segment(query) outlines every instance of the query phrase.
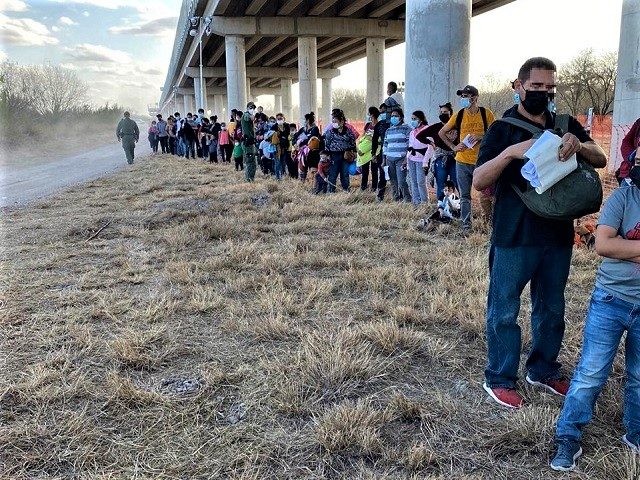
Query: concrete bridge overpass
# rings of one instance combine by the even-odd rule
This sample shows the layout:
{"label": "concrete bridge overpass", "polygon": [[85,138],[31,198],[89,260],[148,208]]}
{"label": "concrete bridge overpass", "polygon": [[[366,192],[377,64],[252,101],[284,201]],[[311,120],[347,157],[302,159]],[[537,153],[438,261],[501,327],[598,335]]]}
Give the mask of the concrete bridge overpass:
{"label": "concrete bridge overpass", "polygon": [[[321,80],[321,119],[326,122],[329,118],[331,106],[331,80],[340,74],[339,67],[366,56],[367,62],[367,105],[378,105],[384,98],[384,49],[406,41],[405,90],[405,110],[426,109],[429,116],[443,100],[455,98],[455,90],[468,82],[470,47],[470,18],[516,0],[183,0],[170,65],[159,103],[159,110],[165,113],[176,110],[191,111],[201,108],[220,114],[227,113],[233,108],[245,108],[247,101],[261,95],[275,95],[275,108],[292,121],[292,83],[299,82],[300,114],[317,111],[317,79]],[[631,124],[640,114],[640,0],[623,0],[618,69],[613,126]],[[617,134],[614,128],[611,153],[616,154]],[[192,28],[191,19],[199,25],[195,37],[188,34]],[[202,49],[202,64],[200,60],[200,45]]]}
{"label": "concrete bridge overpass", "polygon": [[[450,0],[446,1],[364,0],[183,0],[170,66],[159,104],[162,111],[208,109],[217,113],[246,105],[247,101],[259,95],[274,95],[276,110],[281,111],[290,119],[292,106],[291,85],[299,81],[299,102],[301,115],[309,111],[317,111],[316,79],[321,79],[322,108],[318,115],[326,121],[330,114],[331,80],[340,74],[339,67],[366,56],[367,60],[367,104],[380,104],[384,97],[384,49],[404,42],[407,34],[407,63],[415,74],[406,77],[407,97],[415,96],[420,91],[415,103],[433,105],[452,97],[456,89],[467,82],[468,72],[470,18],[515,0]],[[191,17],[210,18],[210,23],[199,30],[195,37],[189,35]],[[202,39],[202,75],[204,85],[200,85],[200,34]]]}

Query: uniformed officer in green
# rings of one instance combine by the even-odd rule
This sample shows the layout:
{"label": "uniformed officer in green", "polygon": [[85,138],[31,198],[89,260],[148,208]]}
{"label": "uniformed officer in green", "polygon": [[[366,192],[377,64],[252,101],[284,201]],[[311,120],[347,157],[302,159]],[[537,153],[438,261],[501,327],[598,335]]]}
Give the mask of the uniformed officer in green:
{"label": "uniformed officer in green", "polygon": [[254,181],[257,165],[257,154],[255,136],[254,120],[256,111],[256,105],[252,102],[247,103],[247,110],[243,115],[241,121],[241,126],[243,142],[243,158],[245,170],[245,178],[249,183]]}
{"label": "uniformed officer in green", "polygon": [[139,139],[139,129],[135,121],[130,118],[130,114],[128,111],[124,113],[124,118],[119,121],[116,131],[117,140],[122,142],[122,146],[125,152],[128,164],[133,164],[134,160],[134,155],[135,143],[137,143]]}

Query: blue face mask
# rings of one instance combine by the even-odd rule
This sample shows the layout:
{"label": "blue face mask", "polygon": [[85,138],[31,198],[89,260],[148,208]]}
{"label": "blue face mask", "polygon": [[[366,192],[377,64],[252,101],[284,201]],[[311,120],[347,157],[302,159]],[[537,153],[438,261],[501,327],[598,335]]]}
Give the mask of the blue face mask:
{"label": "blue face mask", "polygon": [[399,125],[400,121],[400,118],[398,117],[392,116],[390,119],[390,121],[391,125],[395,126]]}
{"label": "blue face mask", "polygon": [[468,98],[462,97],[459,100],[459,104],[461,108],[467,108],[470,106],[471,102],[472,101]]}
{"label": "blue face mask", "polygon": [[518,93],[514,93],[513,98],[513,100],[516,105],[521,103],[520,95]]}
{"label": "blue face mask", "polygon": [[548,111],[552,113],[556,113],[556,105],[554,101],[553,100],[549,100],[548,107],[547,106]]}
{"label": "blue face mask", "polygon": [[380,113],[378,119],[380,121],[385,121],[386,119],[386,113]]}
{"label": "blue face mask", "polygon": [[413,118],[410,122],[411,127],[415,129],[416,128],[418,127],[419,123],[419,121],[417,120],[413,120]]}

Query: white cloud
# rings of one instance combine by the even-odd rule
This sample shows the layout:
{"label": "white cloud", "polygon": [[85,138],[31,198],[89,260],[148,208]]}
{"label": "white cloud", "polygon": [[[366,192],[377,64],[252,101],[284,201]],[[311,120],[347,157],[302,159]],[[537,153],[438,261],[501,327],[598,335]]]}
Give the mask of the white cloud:
{"label": "white cloud", "polygon": [[59,18],[59,23],[63,25],[69,26],[73,25],[77,25],[79,24],[68,17],[64,16],[63,16]]}
{"label": "white cloud", "polygon": [[77,61],[88,62],[100,62],[126,64],[131,63],[131,55],[123,51],[111,49],[102,45],[86,44],[79,44],[72,48],[67,48],[68,55]]}
{"label": "white cloud", "polygon": [[44,24],[28,18],[10,18],[0,13],[0,45],[2,43],[19,46],[41,46],[54,44],[58,44],[59,40],[55,38]]}
{"label": "white cloud", "polygon": [[59,32],[60,30],[60,28],[54,25],[54,26],[51,27],[51,30],[54,32]]}
{"label": "white cloud", "polygon": [[7,59],[7,55],[5,51],[0,50],[0,62],[2,62],[6,60]]}
{"label": "white cloud", "polygon": [[85,17],[89,17],[90,15],[91,14],[87,11],[83,11],[82,15]]}
{"label": "white cloud", "polygon": [[140,36],[144,35],[151,36],[161,36],[167,34],[172,34],[176,27],[177,17],[167,17],[125,26],[110,27],[108,31],[113,34],[120,34]]}
{"label": "white cloud", "polygon": [[27,5],[24,1],[20,0],[0,0],[0,12],[5,11],[19,12],[27,10]]}

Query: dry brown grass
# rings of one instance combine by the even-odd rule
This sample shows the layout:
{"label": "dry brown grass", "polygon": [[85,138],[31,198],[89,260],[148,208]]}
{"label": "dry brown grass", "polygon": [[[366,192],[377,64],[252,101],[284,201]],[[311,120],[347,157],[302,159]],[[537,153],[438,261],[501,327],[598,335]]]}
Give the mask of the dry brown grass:
{"label": "dry brown grass", "polygon": [[[315,197],[296,182],[263,180],[249,186],[226,165],[205,165],[161,156],[36,205],[4,214],[0,291],[0,478],[307,479],[552,479],[547,465],[560,400],[523,385],[530,405],[518,413],[505,412],[487,400],[481,388],[484,359],[484,313],[487,278],[487,238],[480,231],[463,243],[450,227],[425,236],[413,228],[420,214],[407,205],[376,204],[368,194]],[[572,478],[618,480],[640,478],[639,462],[620,445],[622,365],[619,359],[584,443],[585,454]],[[591,252],[577,251],[567,294],[567,333],[562,359],[570,372],[578,356],[582,321],[598,260]],[[526,355],[528,302],[522,304]],[[112,223],[93,240],[85,241],[110,219]]]}

